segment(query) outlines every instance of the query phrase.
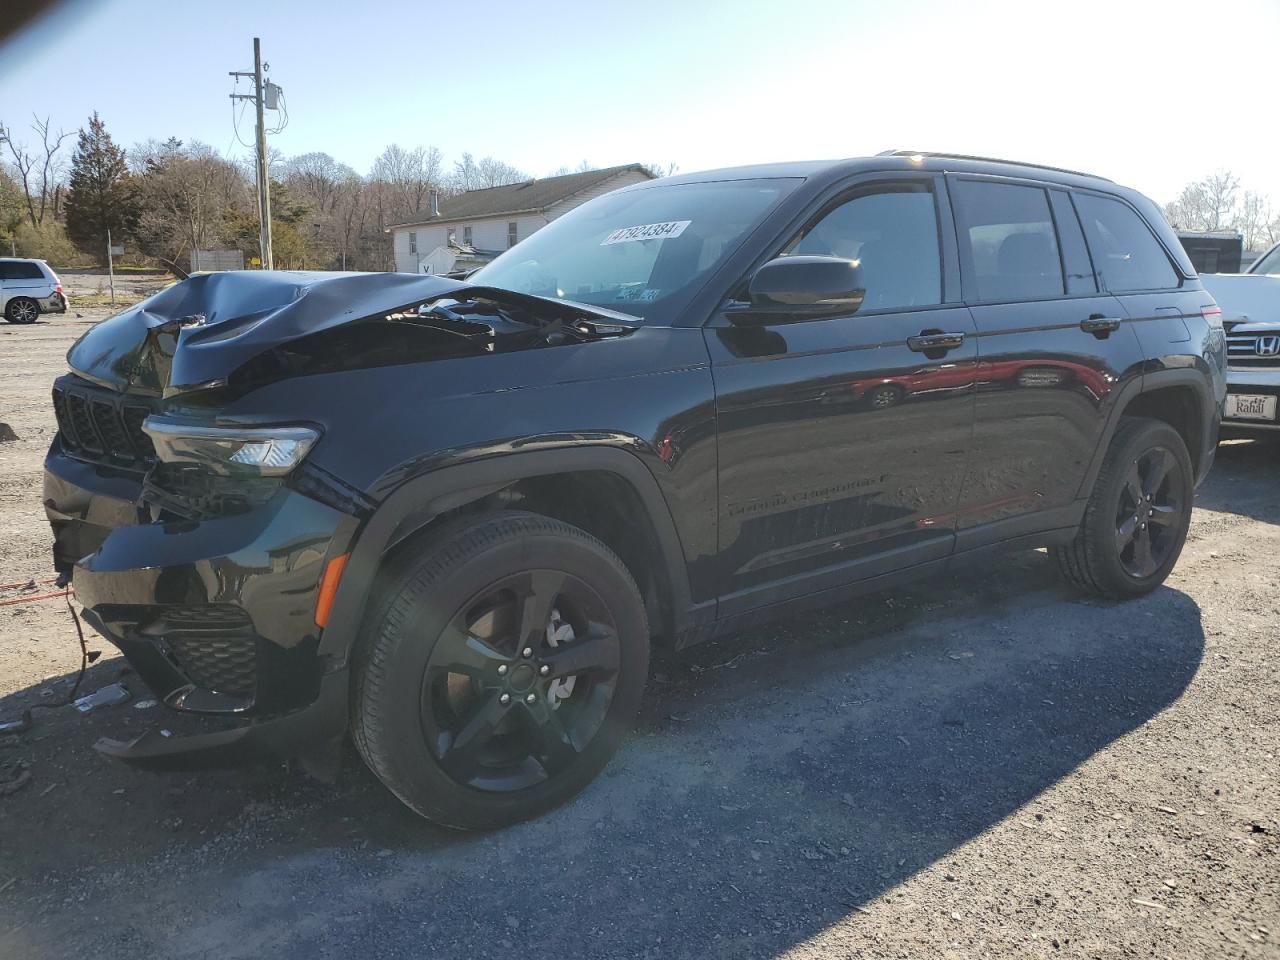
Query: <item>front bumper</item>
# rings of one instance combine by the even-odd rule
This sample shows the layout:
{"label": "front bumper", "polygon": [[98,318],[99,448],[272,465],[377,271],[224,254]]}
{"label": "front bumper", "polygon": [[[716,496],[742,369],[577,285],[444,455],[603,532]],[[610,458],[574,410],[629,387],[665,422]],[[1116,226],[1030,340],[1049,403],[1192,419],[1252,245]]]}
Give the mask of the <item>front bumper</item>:
{"label": "front bumper", "polygon": [[152,522],[137,477],[68,457],[56,439],[45,464],[45,506],[55,532],[55,564],[70,575],[86,621],[116,646],[159,699],[174,710],[208,716],[216,730],[191,738],[148,735],[128,746],[108,741],[101,749],[110,755],[147,763],[183,754],[222,762],[231,757],[303,747],[307,738],[339,735],[346,726],[346,664],[330,662],[319,654],[320,630],[313,620],[321,576],[328,557],[345,551],[355,526],[352,518],[291,489],[282,488],[263,506],[239,515],[200,520],[162,518]]}
{"label": "front bumper", "polygon": [[[1280,397],[1280,368],[1228,368],[1227,375],[1228,392],[1232,394],[1256,394]],[[1255,437],[1280,434],[1280,420],[1264,421],[1223,417],[1220,435],[1224,439]],[[1280,409],[1280,398],[1276,403]]]}

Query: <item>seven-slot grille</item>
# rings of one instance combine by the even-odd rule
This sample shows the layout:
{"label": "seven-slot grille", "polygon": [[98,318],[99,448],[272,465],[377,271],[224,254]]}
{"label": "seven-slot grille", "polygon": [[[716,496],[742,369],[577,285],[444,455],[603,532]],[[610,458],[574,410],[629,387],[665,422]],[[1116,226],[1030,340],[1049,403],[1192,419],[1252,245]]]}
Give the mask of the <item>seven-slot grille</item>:
{"label": "seven-slot grille", "polygon": [[1229,367],[1250,369],[1265,368],[1280,368],[1280,325],[1273,329],[1261,331],[1256,330],[1232,332],[1242,324],[1237,322],[1224,324],[1227,334],[1227,358]]}
{"label": "seven-slot grille", "polygon": [[146,400],[134,397],[127,398],[113,391],[100,388],[72,376],[58,378],[53,389],[53,401],[60,434],[66,450],[77,457],[114,465],[126,469],[145,470],[155,458],[155,451],[150,439],[141,429],[143,420],[154,410]]}

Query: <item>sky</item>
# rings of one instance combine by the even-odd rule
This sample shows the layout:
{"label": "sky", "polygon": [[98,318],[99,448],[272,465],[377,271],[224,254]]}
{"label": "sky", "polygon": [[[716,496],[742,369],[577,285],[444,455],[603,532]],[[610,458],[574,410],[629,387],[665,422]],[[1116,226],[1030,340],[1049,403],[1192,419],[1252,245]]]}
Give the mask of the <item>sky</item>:
{"label": "sky", "polygon": [[[233,130],[231,70],[252,69],[252,38],[260,35],[271,78],[285,90],[290,124],[269,143],[286,156],[322,150],[364,173],[385,145],[436,146],[450,162],[464,151],[497,157],[539,177],[586,160],[596,167],[642,161],[687,172],[755,162],[859,156],[899,147],[993,156],[1086,170],[1136,187],[1161,202],[1173,199],[1184,184],[1223,168],[1280,203],[1280,128],[1273,105],[1280,60],[1280,0],[1049,2],[894,0],[769,0],[566,0],[459,2],[268,0],[72,0],[0,48],[0,122],[22,129],[33,112],[74,130],[96,109],[121,145],[171,136],[203,141],[232,156],[249,156]],[[252,143],[252,110],[238,127],[243,140]]]}

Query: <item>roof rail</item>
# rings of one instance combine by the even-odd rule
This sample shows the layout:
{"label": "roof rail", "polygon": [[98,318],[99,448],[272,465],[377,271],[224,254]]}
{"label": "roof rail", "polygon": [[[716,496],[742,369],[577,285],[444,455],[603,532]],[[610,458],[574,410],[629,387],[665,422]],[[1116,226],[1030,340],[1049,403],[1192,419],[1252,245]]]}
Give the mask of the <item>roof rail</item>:
{"label": "roof rail", "polygon": [[916,156],[967,161],[998,163],[1046,170],[1112,182],[1107,178],[1098,175],[1066,168],[1034,163],[989,157],[967,155],[944,152],[897,149],[891,149],[880,152],[877,156],[885,157],[894,156],[908,157]]}

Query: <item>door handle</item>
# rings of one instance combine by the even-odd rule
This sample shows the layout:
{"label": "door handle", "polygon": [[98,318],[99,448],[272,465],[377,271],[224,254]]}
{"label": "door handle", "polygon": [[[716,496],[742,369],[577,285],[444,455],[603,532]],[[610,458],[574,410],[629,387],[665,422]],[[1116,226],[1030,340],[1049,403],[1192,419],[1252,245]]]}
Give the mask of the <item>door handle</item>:
{"label": "door handle", "polygon": [[924,332],[907,338],[907,345],[912,351],[929,353],[935,351],[947,351],[959,347],[964,343],[965,337],[964,332],[940,332]]}
{"label": "door handle", "polygon": [[1101,314],[1094,314],[1078,324],[1083,331],[1098,334],[1108,334],[1119,329],[1122,319],[1115,317],[1108,317]]}

